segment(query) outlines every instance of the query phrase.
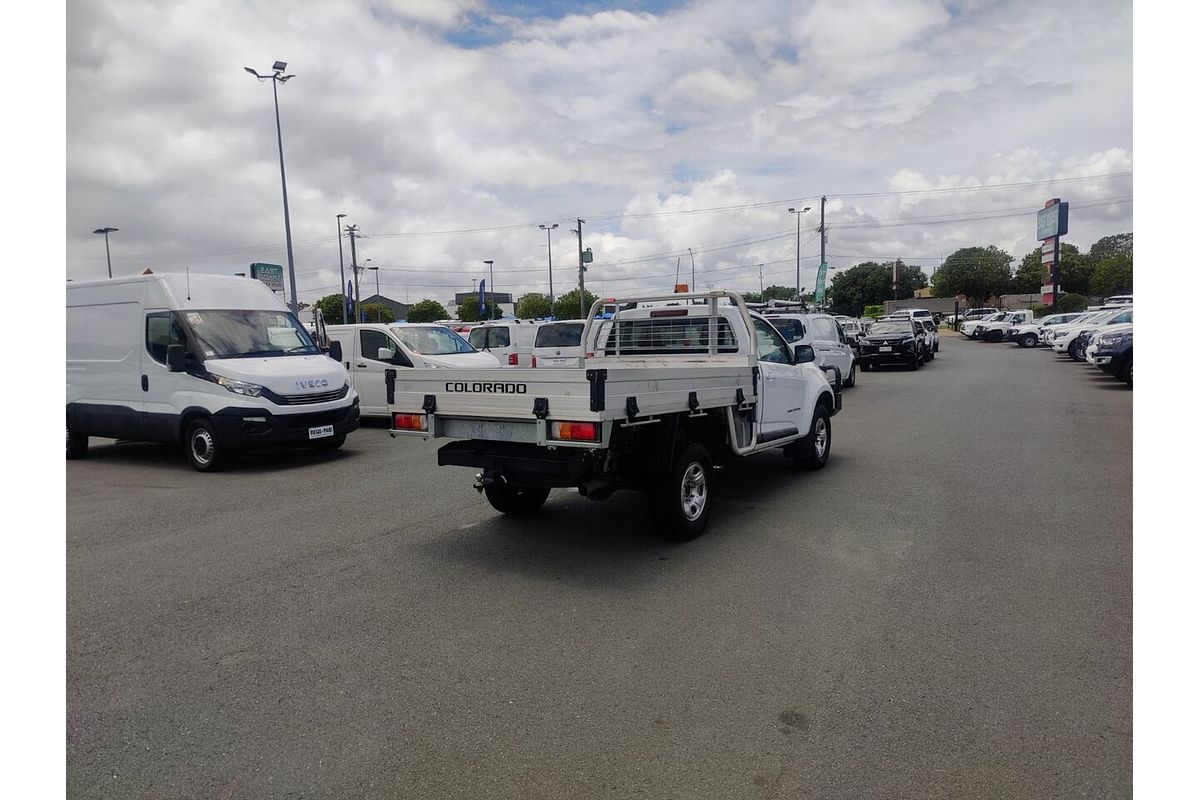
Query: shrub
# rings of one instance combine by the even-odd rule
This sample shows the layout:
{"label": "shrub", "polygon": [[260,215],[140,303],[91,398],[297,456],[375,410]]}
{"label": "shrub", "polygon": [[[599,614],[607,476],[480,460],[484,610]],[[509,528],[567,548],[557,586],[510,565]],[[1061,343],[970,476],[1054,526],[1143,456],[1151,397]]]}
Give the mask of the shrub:
{"label": "shrub", "polygon": [[871,317],[878,318],[885,315],[885,306],[881,304],[877,305],[868,305],[864,306],[862,314],[865,317]]}
{"label": "shrub", "polygon": [[1091,302],[1086,296],[1074,293],[1068,293],[1059,297],[1058,304],[1058,311],[1063,312],[1073,312],[1084,311]]}

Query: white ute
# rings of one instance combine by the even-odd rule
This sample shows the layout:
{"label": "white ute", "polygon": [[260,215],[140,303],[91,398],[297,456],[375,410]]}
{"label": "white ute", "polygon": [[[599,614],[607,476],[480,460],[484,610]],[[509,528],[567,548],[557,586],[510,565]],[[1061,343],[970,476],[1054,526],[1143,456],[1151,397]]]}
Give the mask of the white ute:
{"label": "white ute", "polygon": [[359,398],[349,384],[337,345],[328,356],[319,348],[305,328],[261,281],[231,276],[158,274],[69,283],[66,292],[66,458],[84,457],[90,436],[157,442],[181,442],[194,469],[207,472],[220,469],[242,450],[285,446],[336,449],[359,424]]}
{"label": "white ute", "polygon": [[520,515],[538,512],[552,488],[574,487],[585,497],[602,500],[621,488],[650,492],[658,530],[670,539],[685,540],[701,534],[710,519],[714,464],[780,447],[802,465],[820,469],[830,456],[831,419],[841,408],[840,386],[827,380],[810,345],[793,349],[767,320],[751,313],[736,292],[716,292],[628,298],[615,301],[629,310],[617,310],[612,320],[597,320],[600,300],[593,307],[583,334],[585,364],[578,368],[409,371],[397,378],[390,433],[457,440],[438,449],[438,464],[477,468],[475,485],[501,513]]}

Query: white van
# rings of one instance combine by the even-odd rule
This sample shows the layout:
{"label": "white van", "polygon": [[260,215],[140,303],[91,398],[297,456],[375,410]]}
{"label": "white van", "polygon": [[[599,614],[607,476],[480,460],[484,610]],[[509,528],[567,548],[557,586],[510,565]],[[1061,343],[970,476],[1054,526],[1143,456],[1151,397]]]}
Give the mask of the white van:
{"label": "white van", "polygon": [[69,283],[66,292],[66,366],[67,458],[81,458],[86,454],[89,436],[160,442],[183,442],[191,465],[202,472],[220,469],[242,450],[281,446],[304,446],[335,450],[359,424],[359,402],[335,349],[332,359],[319,349],[304,326],[262,282],[231,276],[161,274]]}
{"label": "white van", "polygon": [[331,340],[340,344],[343,363],[361,400],[361,413],[365,416],[388,416],[389,372],[394,380],[397,368],[496,368],[501,365],[495,356],[478,351],[448,326],[435,324],[370,324],[327,325],[325,329]]}
{"label": "white van", "polygon": [[857,383],[857,356],[839,323],[829,314],[802,314],[782,313],[765,316],[794,349],[798,345],[809,345],[814,349],[818,366],[834,366],[838,369],[842,387],[851,388]]}
{"label": "white van", "polygon": [[546,368],[578,367],[582,365],[583,352],[581,338],[585,322],[581,320],[563,320],[543,323],[537,326],[531,360],[533,367]]}
{"label": "white van", "polygon": [[471,345],[480,350],[491,353],[500,359],[501,365],[505,367],[532,367],[532,355],[537,325],[532,323],[522,323],[514,321],[495,321],[481,324],[471,329],[467,339]]}

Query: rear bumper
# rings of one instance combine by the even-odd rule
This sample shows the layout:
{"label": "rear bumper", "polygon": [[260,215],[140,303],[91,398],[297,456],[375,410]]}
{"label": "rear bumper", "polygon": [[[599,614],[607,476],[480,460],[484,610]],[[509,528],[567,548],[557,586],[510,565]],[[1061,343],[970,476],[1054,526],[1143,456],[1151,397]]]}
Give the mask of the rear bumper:
{"label": "rear bumper", "polygon": [[518,485],[557,488],[577,487],[593,472],[596,451],[561,448],[551,449],[536,445],[478,440],[460,440],[443,445],[438,451],[438,465],[443,466],[465,466],[501,474],[511,483]]}

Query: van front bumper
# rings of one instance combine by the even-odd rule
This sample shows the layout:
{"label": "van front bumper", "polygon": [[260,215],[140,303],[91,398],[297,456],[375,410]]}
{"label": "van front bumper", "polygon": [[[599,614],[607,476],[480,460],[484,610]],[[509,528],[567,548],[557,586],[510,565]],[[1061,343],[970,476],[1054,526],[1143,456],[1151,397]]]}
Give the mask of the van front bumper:
{"label": "van front bumper", "polygon": [[[223,442],[236,449],[268,448],[317,444],[324,440],[345,435],[357,429],[360,421],[359,400],[356,396],[352,404],[343,408],[294,414],[273,414],[266,409],[229,407],[214,413],[211,418],[218,436]],[[328,436],[311,439],[309,433],[311,429],[333,425],[333,437]]]}

